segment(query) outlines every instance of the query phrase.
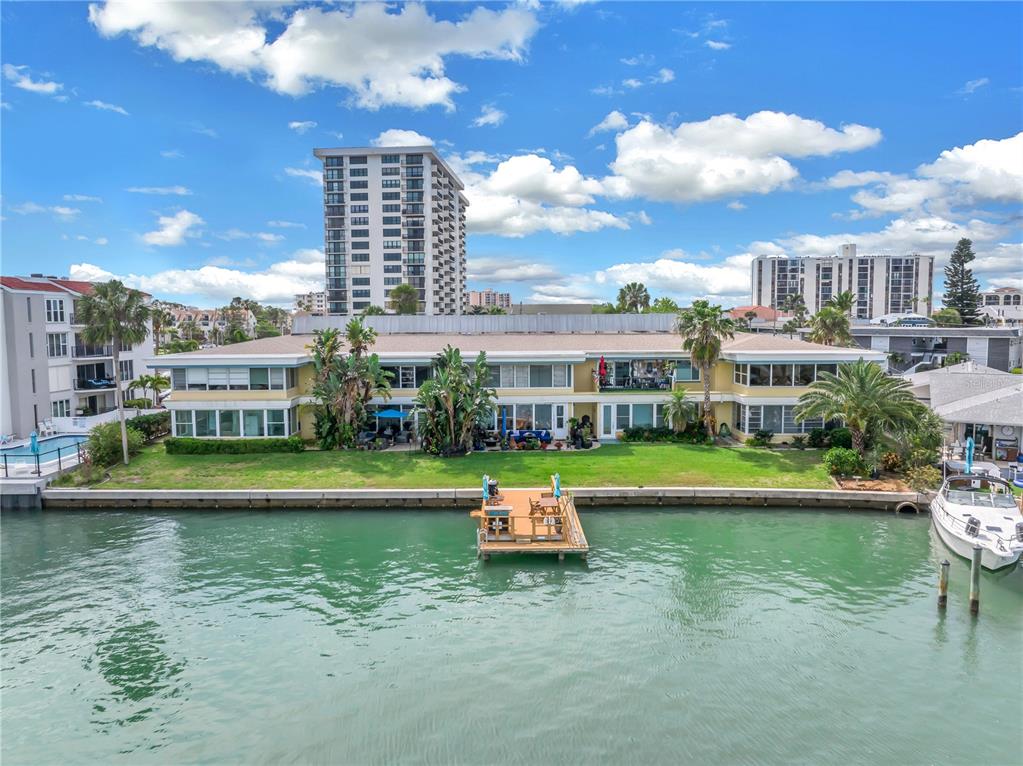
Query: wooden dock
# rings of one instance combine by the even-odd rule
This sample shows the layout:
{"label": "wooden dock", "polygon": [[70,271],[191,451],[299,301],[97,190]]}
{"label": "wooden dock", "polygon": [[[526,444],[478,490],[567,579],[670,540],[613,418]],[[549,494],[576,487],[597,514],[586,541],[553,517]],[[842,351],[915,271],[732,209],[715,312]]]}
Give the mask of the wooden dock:
{"label": "wooden dock", "polygon": [[469,514],[481,522],[477,531],[477,556],[489,561],[491,554],[556,554],[561,561],[568,554],[578,554],[585,560],[589,547],[572,495],[566,492],[555,498],[552,492],[542,490],[510,489],[501,491],[500,496],[481,502],[480,507]]}

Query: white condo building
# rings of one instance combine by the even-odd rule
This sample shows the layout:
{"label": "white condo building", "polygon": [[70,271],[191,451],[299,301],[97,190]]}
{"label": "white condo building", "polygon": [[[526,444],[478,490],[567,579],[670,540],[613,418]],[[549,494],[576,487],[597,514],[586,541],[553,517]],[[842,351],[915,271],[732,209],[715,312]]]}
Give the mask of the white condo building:
{"label": "white condo building", "polygon": [[431,146],[316,149],[313,154],[323,162],[324,216],[326,271],[326,314],[353,315],[373,305],[388,309],[390,291],[399,284],[408,283],[419,290],[419,313],[430,315],[461,315],[466,276],[465,255],[465,212],[468,204],[461,181]]}
{"label": "white condo building", "polygon": [[[76,318],[76,301],[92,291],[92,283],[34,275],[30,277],[0,277],[0,315],[2,319],[2,375],[4,383],[0,400],[0,432],[24,438],[48,421],[57,426],[59,431],[86,431],[115,409],[113,351],[110,345],[89,345],[82,336],[84,327]],[[120,371],[127,397],[131,398],[131,382],[148,373],[142,361],[153,356],[153,339],[151,331],[141,344],[121,348],[119,353]]]}
{"label": "white condo building", "polygon": [[802,296],[809,312],[814,313],[839,292],[852,292],[856,298],[853,313],[853,318],[864,320],[889,314],[916,313],[929,317],[932,307],[933,257],[917,254],[899,256],[883,254],[859,255],[855,244],[845,244],[835,256],[815,257],[758,256],[751,262],[752,304],[781,309],[787,296],[797,294]]}

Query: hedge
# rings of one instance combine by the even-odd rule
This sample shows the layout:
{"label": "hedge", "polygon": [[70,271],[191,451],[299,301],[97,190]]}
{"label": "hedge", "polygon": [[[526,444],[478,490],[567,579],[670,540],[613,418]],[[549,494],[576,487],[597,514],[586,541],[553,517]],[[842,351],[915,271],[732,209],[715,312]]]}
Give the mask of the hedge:
{"label": "hedge", "polygon": [[206,454],[240,454],[301,452],[305,449],[301,437],[294,436],[285,438],[205,439],[186,437],[168,437],[164,442],[167,454],[201,455]]}
{"label": "hedge", "polygon": [[667,441],[681,443],[702,444],[707,441],[703,427],[699,425],[692,425],[684,432],[679,433],[670,428],[662,426],[643,426],[626,428],[622,430],[621,440],[625,442],[662,442]]}
{"label": "hedge", "polygon": [[124,408],[148,409],[152,408],[152,401],[148,398],[137,398],[133,399],[128,399],[123,402]]}
{"label": "hedge", "polygon": [[151,441],[159,436],[169,433],[170,427],[170,411],[137,416],[126,420],[126,426],[139,432],[146,441]]}

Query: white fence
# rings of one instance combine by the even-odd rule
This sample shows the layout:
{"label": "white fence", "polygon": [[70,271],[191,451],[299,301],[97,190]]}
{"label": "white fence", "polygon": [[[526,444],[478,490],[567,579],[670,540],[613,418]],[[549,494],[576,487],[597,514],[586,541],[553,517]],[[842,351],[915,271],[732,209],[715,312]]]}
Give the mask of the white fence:
{"label": "white fence", "polygon": [[[88,416],[54,417],[49,419],[58,434],[82,434],[87,433],[96,425],[103,423],[117,421],[119,416],[116,409],[105,413]],[[163,412],[166,410],[154,409],[145,409],[127,408],[124,415],[129,419],[133,417]]]}

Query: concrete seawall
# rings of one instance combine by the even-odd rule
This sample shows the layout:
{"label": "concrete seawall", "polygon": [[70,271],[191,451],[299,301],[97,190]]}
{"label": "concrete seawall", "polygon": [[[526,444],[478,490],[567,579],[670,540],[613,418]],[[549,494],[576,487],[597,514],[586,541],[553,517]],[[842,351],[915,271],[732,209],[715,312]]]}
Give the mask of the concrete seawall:
{"label": "concrete seawall", "polygon": [[[414,510],[471,509],[480,503],[480,489],[460,489],[242,490],[146,490],[46,489],[40,494],[43,508],[64,510],[129,509],[147,510],[220,509],[270,510],[283,509],[391,509]],[[579,507],[729,506],[886,511],[927,511],[928,496],[911,492],[887,492],[831,490],[727,488],[696,487],[584,487],[570,489]]]}

